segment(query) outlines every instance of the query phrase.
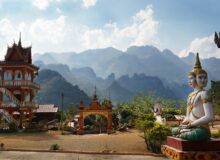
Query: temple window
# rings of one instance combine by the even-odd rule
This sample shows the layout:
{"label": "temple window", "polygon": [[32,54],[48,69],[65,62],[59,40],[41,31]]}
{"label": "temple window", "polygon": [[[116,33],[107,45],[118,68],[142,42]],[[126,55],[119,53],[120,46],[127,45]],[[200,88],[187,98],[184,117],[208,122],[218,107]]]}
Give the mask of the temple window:
{"label": "temple window", "polygon": [[24,100],[25,102],[29,102],[30,100],[30,93],[26,92],[25,91],[25,96]]}
{"label": "temple window", "polygon": [[15,76],[14,80],[22,80],[22,72],[21,71],[17,71],[15,72]]}
{"label": "temple window", "polygon": [[31,73],[30,75],[27,71],[25,74],[25,80],[31,80]]}
{"label": "temple window", "polygon": [[12,100],[10,100],[8,95],[4,94],[3,95],[3,100],[1,101],[6,102],[10,102]]}
{"label": "temple window", "polygon": [[4,80],[12,80],[12,71],[5,71],[4,74]]}

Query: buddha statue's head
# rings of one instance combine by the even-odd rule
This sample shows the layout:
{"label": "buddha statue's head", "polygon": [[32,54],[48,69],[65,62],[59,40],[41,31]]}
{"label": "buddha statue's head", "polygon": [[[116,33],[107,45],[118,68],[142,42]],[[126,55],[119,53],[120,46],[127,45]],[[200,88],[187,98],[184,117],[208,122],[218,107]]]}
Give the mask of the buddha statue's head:
{"label": "buddha statue's head", "polygon": [[194,68],[191,72],[188,72],[192,74],[191,75],[193,74],[195,76],[196,84],[197,89],[204,89],[202,88],[206,87],[208,80],[208,75],[206,71],[202,69],[199,57],[199,56],[198,52],[196,56],[196,60]]}
{"label": "buddha statue's head", "polygon": [[195,88],[196,88],[197,85],[196,80],[196,74],[192,71],[188,73],[188,83],[190,87]]}

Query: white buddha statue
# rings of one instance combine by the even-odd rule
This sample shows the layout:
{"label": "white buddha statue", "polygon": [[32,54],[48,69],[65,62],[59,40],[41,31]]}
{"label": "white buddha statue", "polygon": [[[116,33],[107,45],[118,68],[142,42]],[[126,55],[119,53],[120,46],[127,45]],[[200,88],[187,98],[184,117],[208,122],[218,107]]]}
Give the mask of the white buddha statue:
{"label": "white buddha statue", "polygon": [[157,124],[158,123],[165,124],[166,123],[166,119],[164,118],[162,118],[161,114],[162,116],[162,111],[163,105],[161,103],[157,103],[155,104],[154,105],[154,110],[153,108],[154,115],[156,119]]}
{"label": "white buddha statue", "polygon": [[210,139],[210,135],[211,136],[208,123],[212,121],[214,118],[213,109],[211,101],[211,97],[209,95],[208,91],[204,90],[207,84],[208,80],[207,73],[206,71],[202,69],[200,62],[198,53],[197,53],[195,66],[194,67],[193,71],[189,72],[188,76],[189,80],[189,85],[195,90],[189,94],[187,102],[187,111],[186,116],[182,123],[179,127],[175,128],[172,129],[172,131],[173,135],[182,138],[182,139],[198,141]]}

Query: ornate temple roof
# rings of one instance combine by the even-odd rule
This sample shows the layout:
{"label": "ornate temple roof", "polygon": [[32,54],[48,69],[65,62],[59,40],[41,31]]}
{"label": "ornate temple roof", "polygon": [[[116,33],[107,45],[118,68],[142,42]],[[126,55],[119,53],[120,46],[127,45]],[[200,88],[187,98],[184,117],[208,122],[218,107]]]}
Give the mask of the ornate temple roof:
{"label": "ornate temple roof", "polygon": [[85,106],[85,109],[83,106],[83,101],[81,96],[80,101],[80,107],[79,107],[82,111],[83,109],[86,110],[102,110],[111,109],[113,107],[112,104],[111,100],[110,99],[110,95],[109,97],[106,104],[101,104],[98,99],[98,97],[96,93],[96,86],[95,89],[93,96],[93,100],[92,102],[89,106]]}
{"label": "ornate temple roof", "polygon": [[22,46],[21,39],[21,34],[19,40],[18,44],[17,44],[14,42],[12,46],[7,48],[7,52],[5,56],[5,61],[8,62],[22,62],[31,64],[32,63],[31,50],[32,47],[30,46],[31,47],[26,47],[26,48]]}

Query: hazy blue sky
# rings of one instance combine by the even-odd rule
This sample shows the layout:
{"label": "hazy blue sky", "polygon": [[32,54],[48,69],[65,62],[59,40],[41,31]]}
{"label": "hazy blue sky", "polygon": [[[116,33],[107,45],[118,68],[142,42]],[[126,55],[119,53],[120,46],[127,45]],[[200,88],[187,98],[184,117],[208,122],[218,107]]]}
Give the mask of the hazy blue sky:
{"label": "hazy blue sky", "polygon": [[108,0],[0,0],[0,58],[5,54],[7,44],[12,46],[13,40],[17,41],[19,36],[19,32],[21,32],[24,46],[32,45],[33,53],[37,52],[41,53],[50,51],[59,52],[73,51],[78,52],[88,49],[112,47],[122,50],[126,50],[129,46],[136,45],[152,45],[157,47],[161,50],[167,48],[171,50],[176,54],[180,56],[186,56],[189,51],[199,52],[202,57],[220,57],[220,52],[215,45],[213,41],[213,35],[214,31],[220,31],[220,1],[216,0],[203,1],[199,0]]}

